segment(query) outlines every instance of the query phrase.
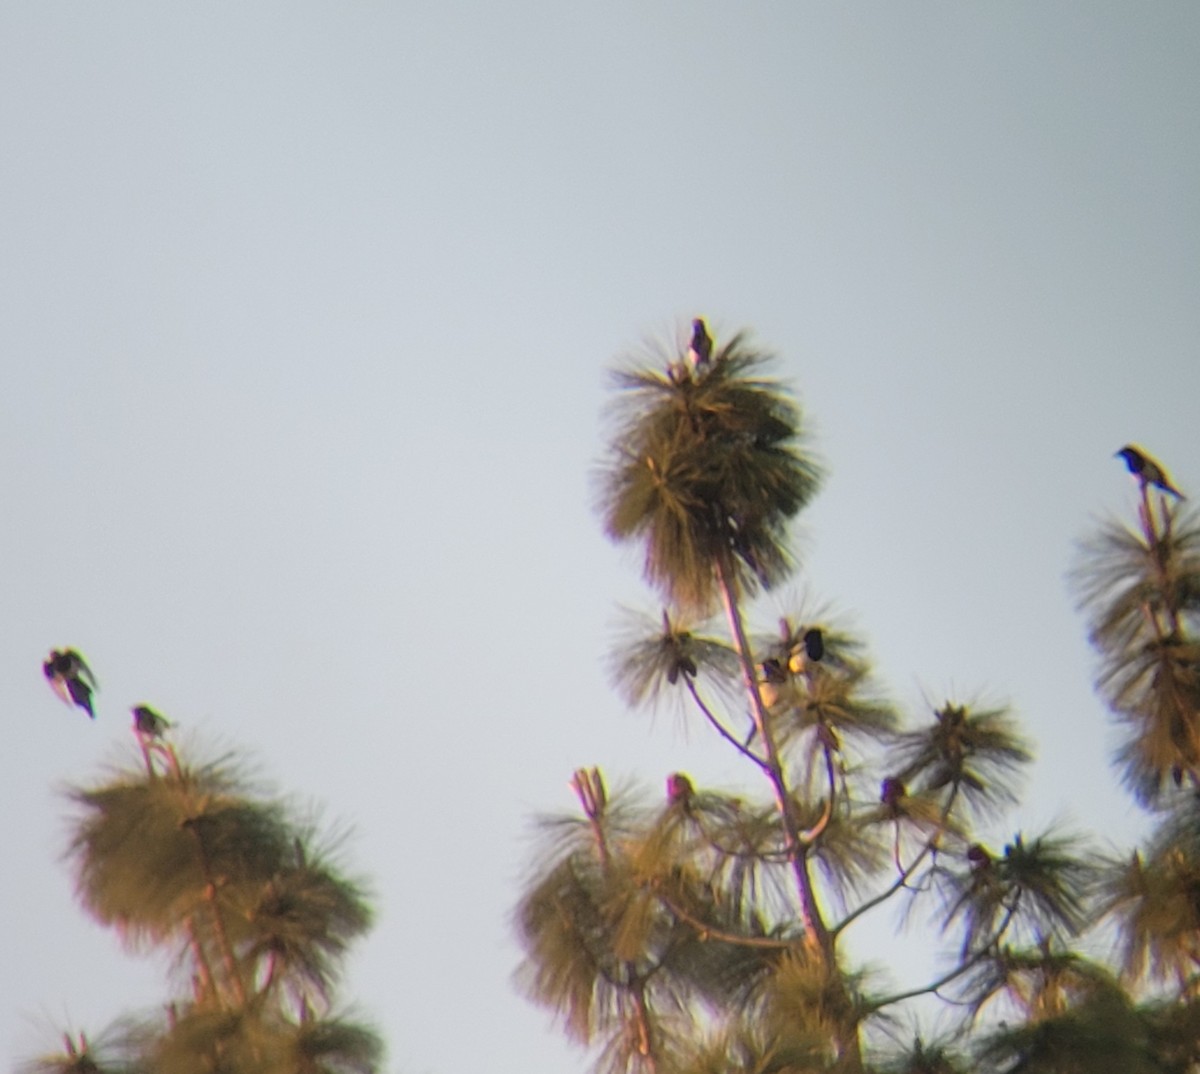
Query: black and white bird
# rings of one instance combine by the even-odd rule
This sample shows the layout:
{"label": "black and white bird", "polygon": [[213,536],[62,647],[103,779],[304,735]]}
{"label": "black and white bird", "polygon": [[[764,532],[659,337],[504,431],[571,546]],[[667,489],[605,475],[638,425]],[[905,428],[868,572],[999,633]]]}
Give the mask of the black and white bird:
{"label": "black and white bird", "polygon": [[161,738],[163,734],[171,725],[165,718],[147,705],[141,704],[131,709],[134,719],[134,728],[137,734],[145,738]]}
{"label": "black and white bird", "polygon": [[692,321],[693,331],[689,346],[688,357],[693,369],[699,370],[709,363],[712,355],[713,341],[702,318],[697,318]]}
{"label": "black and white bird", "polygon": [[1127,445],[1116,453],[1116,456],[1123,458],[1130,473],[1137,477],[1142,487],[1152,485],[1179,499],[1185,498],[1181,492],[1173,486],[1161,465],[1155,460],[1135,446]]}
{"label": "black and white bird", "polygon": [[44,675],[57,695],[68,705],[72,704],[86,711],[90,718],[94,719],[93,694],[97,688],[96,680],[90,669],[78,652],[72,649],[52,650],[43,664]]}

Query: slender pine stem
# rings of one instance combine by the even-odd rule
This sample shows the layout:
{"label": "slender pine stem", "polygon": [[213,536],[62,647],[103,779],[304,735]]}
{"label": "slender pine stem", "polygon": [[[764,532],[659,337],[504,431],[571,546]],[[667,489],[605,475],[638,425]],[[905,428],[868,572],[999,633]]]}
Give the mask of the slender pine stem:
{"label": "slender pine stem", "polygon": [[213,930],[213,935],[220,953],[228,984],[232,988],[239,1005],[244,1005],[247,997],[244,984],[228,936],[217,893],[217,883],[212,871],[207,849],[197,824],[194,819],[188,826],[193,833],[197,845],[205,886],[204,897],[209,907]]}
{"label": "slender pine stem", "polygon": [[830,928],[831,934],[835,937],[856,920],[892,897],[896,892],[905,887],[921,863],[937,846],[948,825],[950,813],[959,791],[959,785],[957,781],[952,787],[937,827],[927,839],[921,849],[906,869],[902,870],[898,879],[881,892],[858,906],[839,922]]}
{"label": "slender pine stem", "polygon": [[637,1043],[637,1051],[643,1057],[647,1069],[652,1073],[657,1070],[657,1063],[654,1052],[653,1028],[645,993],[644,981],[639,980],[632,989],[636,1015]]}
{"label": "slender pine stem", "polygon": [[693,680],[689,675],[687,679],[687,687],[694,701],[713,728],[740,753],[752,761],[760,768],[766,770],[767,763],[730,733],[700,696]]}
{"label": "slender pine stem", "polygon": [[922,995],[933,994],[967,972],[993,952],[1010,925],[1019,899],[1019,894],[1012,906],[1007,908],[1005,916],[993,935],[972,954],[947,973],[926,985],[882,998],[870,1004],[870,1013],[874,1013],[886,1006]]}
{"label": "slender pine stem", "polygon": [[826,828],[832,816],[836,794],[836,776],[832,749],[826,744],[823,748],[829,788],[828,796],[821,816],[812,827],[799,833],[800,842],[806,847],[810,847],[816,843]]}
{"label": "slender pine stem", "polygon": [[[607,796],[602,777],[598,769],[579,769],[575,774],[572,784],[589,821],[602,865],[607,870],[611,864],[611,853],[602,823]],[[620,985],[633,1000],[634,1028],[636,1035],[636,1049],[645,1061],[646,1069],[652,1073],[657,1069],[650,1013],[645,994],[645,979],[632,961],[624,961],[620,964],[626,976]],[[609,975],[605,974],[610,983],[618,985]]]}
{"label": "slender pine stem", "polygon": [[752,650],[743,623],[738,596],[736,579],[729,554],[718,556],[716,567],[720,591],[740,662],[745,687],[751,702],[753,717],[765,751],[763,768],[772,785],[784,833],[785,848],[792,866],[800,902],[798,909],[808,943],[820,951],[827,964],[832,965],[834,960],[831,938],[820,911],[807,866],[807,848],[799,836],[802,829],[789,790],[760,689]]}
{"label": "slender pine stem", "polygon": [[197,931],[194,917],[190,914],[185,918],[184,927],[195,964],[201,990],[203,994],[213,997],[219,1006],[224,1006],[220,991],[215,988],[213,970]]}
{"label": "slender pine stem", "polygon": [[748,936],[744,934],[732,933],[712,925],[691,913],[661,891],[656,891],[656,895],[672,914],[690,925],[706,939],[714,939],[731,945],[780,951],[796,948],[795,942],[775,939],[765,936]]}

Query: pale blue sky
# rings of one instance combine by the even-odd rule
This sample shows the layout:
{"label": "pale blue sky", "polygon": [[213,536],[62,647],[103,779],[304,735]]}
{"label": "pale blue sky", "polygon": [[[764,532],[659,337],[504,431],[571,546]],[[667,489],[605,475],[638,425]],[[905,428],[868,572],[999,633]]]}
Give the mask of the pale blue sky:
{"label": "pale blue sky", "polygon": [[[801,3],[78,4],[0,3],[0,707],[10,727],[3,766],[4,924],[0,943],[0,1063],[53,1043],[59,1022],[97,1029],[121,1012],[162,999],[161,967],[133,960],[76,909],[63,862],[63,782],[91,778],[130,741],[128,705],[148,700],[203,742],[248,747],[271,782],[354,826],[347,858],[375,892],[381,923],[353,958],[346,988],[387,1036],[391,1071],[428,1074],[475,1068],[548,1074],[584,1065],[543,1015],[513,993],[509,915],[525,865],[530,815],[571,805],[566,779],[591,762],[655,787],[676,767],[725,788],[742,784],[737,761],[673,723],[627,715],[606,683],[603,659],[619,602],[654,608],[632,556],[606,545],[590,506],[608,364],[625,348],[705,313],[718,333],[751,326],[801,393],[831,477],[801,526],[802,588],[846,611],[871,644],[891,696],[913,711],[953,690],[1011,700],[1040,751],[1028,802],[996,835],[1065,814],[1095,831],[1132,833],[1136,814],[1106,765],[1112,732],[1089,683],[1092,664],[1063,576],[1094,517],[1133,508],[1133,487],[1112,452],[1139,439],[1200,494],[1196,417],[1200,388],[1200,8],[1188,3],[818,5]],[[40,660],[57,645],[79,646],[101,678],[96,724],[60,705],[41,680]]]}

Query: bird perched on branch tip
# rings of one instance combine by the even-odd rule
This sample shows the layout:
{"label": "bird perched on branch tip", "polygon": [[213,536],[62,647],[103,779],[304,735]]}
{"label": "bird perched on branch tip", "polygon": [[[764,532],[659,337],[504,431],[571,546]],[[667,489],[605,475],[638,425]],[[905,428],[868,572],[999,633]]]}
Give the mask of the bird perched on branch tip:
{"label": "bird perched on branch tip", "polygon": [[163,716],[145,704],[133,707],[131,711],[134,717],[134,728],[137,733],[146,738],[161,738],[163,734],[171,725]]}
{"label": "bird perched on branch tip", "polygon": [[667,783],[667,793],[668,801],[672,804],[687,804],[694,794],[694,786],[688,777],[679,771],[668,776]]}
{"label": "bird perched on branch tip", "polygon": [[708,364],[712,356],[713,341],[702,318],[697,318],[692,321],[693,331],[689,347],[688,357],[693,369],[700,369]]}
{"label": "bird perched on branch tip", "polygon": [[1114,454],[1123,459],[1130,473],[1137,477],[1142,487],[1152,485],[1181,500],[1186,497],[1171,483],[1164,469],[1158,462],[1138,448],[1132,445],[1127,445]]}

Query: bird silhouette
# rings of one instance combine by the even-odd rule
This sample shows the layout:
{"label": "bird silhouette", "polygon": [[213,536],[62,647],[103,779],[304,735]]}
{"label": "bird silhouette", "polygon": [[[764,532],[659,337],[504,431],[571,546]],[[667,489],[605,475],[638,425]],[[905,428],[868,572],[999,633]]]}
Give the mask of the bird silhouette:
{"label": "bird silhouette", "polygon": [[788,674],[779,658],[771,657],[762,661],[760,667],[763,681],[775,684],[785,683],[788,679]]}
{"label": "bird silhouette", "polygon": [[670,804],[687,804],[694,794],[694,786],[688,777],[683,773],[677,772],[668,776],[667,783],[667,796]]}
{"label": "bird silhouette", "polygon": [[52,650],[43,664],[44,675],[57,695],[68,705],[73,704],[87,712],[90,718],[95,719],[92,696],[98,685],[90,669],[78,652],[72,649],[61,650]]}
{"label": "bird silhouette", "polygon": [[134,728],[137,733],[146,738],[161,738],[163,734],[171,725],[165,718],[147,705],[141,704],[130,709],[134,717]]}
{"label": "bird silhouette", "polygon": [[805,670],[808,664],[820,662],[825,654],[825,646],[822,631],[818,628],[814,627],[806,630],[793,648],[788,661],[788,668],[794,674],[798,674]]}
{"label": "bird silhouette", "polygon": [[905,785],[898,777],[888,777],[881,782],[880,799],[890,815],[894,817],[899,815],[899,803],[907,793]]}
{"label": "bird silhouette", "polygon": [[775,706],[781,697],[781,688],[788,682],[789,676],[787,669],[778,658],[768,658],[760,663],[759,667],[758,688],[763,705],[769,709]]}
{"label": "bird silhouette", "polygon": [[708,364],[711,358],[713,343],[703,319],[697,318],[692,321],[693,331],[689,347],[688,357],[693,369],[698,369]]}
{"label": "bird silhouette", "polygon": [[806,655],[809,660],[820,661],[824,655],[825,649],[822,631],[818,627],[807,629],[803,636],[803,641]]}
{"label": "bird silhouette", "polygon": [[989,868],[992,862],[992,858],[987,849],[980,844],[976,843],[969,846],[966,852],[966,857],[972,870],[983,870]]}
{"label": "bird silhouette", "polygon": [[1152,485],[1181,500],[1185,498],[1181,492],[1172,485],[1163,468],[1158,462],[1135,446],[1127,445],[1114,454],[1123,458],[1130,473],[1137,477],[1142,487]]}

